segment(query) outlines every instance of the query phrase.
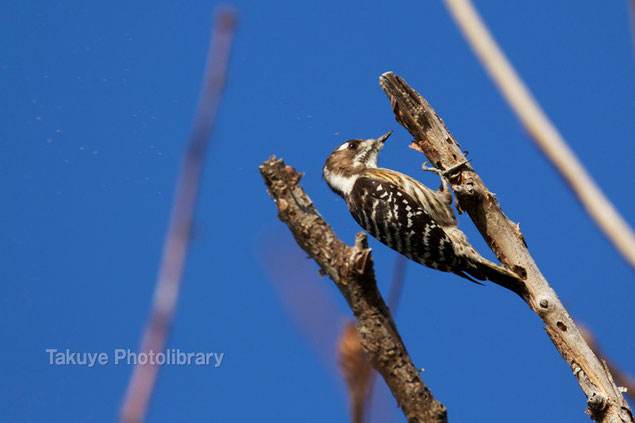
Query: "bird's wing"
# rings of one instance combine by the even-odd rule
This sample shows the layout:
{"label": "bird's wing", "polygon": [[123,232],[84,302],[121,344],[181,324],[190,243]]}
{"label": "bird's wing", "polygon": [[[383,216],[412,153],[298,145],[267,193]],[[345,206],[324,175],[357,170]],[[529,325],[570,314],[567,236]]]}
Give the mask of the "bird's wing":
{"label": "bird's wing", "polygon": [[349,200],[349,208],[356,221],[373,236],[386,245],[418,263],[440,270],[447,271],[455,270],[460,259],[456,256],[451,239],[424,208],[409,194],[402,190],[390,174],[380,176],[373,174],[360,176],[353,186]]}
{"label": "bird's wing", "polygon": [[447,187],[442,185],[443,189],[435,191],[413,178],[406,175],[389,169],[375,168],[365,169],[364,174],[376,179],[385,180],[394,184],[402,189],[405,193],[409,194],[416,203],[427,213],[431,216],[434,216],[437,223],[444,227],[457,225],[456,217],[451,206],[452,200],[452,196]]}

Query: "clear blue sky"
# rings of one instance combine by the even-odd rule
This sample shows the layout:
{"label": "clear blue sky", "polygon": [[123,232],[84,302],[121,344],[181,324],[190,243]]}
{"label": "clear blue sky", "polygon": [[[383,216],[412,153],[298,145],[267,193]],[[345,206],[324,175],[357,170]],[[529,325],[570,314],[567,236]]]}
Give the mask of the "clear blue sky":
{"label": "clear blue sky", "polygon": [[[378,85],[378,76],[389,69],[402,76],[435,106],[511,219],[520,224],[533,256],[573,316],[594,331],[602,347],[626,369],[635,374],[634,274],[588,219],[567,187],[532,144],[475,59],[440,2],[235,1],[241,16],[228,82],[206,166],[191,249],[170,347],[188,351],[225,352],[221,368],[167,367],[161,373],[148,421],[169,422],[183,416],[192,421],[347,421],[347,396],[333,364],[332,351],[338,328],[349,314],[337,291],[295,245],[265,191],[257,166],[274,153],[306,174],[302,184],[342,239],[351,242],[359,229],[342,203],[321,180],[322,162],[335,147],[349,138],[372,137],[395,130],[380,158],[380,165],[406,172],[435,187],[439,179],[419,172],[422,156],[408,148],[409,134],[395,122],[388,102]],[[49,366],[46,348],[112,353],[115,348],[137,348],[151,299],[177,170],[194,111],[204,66],[214,2],[158,1],[133,2],[27,1],[6,3],[0,21],[0,38],[4,40],[0,64],[0,232],[2,265],[0,269],[0,413],[5,421],[114,421],[132,368],[128,366],[72,367]],[[500,421],[535,422],[585,421],[585,399],[571,372],[544,333],[540,320],[517,298],[497,286],[482,287],[412,264],[409,268],[396,324],[433,394],[448,407],[451,421],[489,422],[493,411]],[[476,2],[497,39],[552,119],[613,202],[632,225],[635,211],[633,188],[635,70],[627,1],[515,2]],[[395,254],[372,240],[380,289],[387,292]],[[391,398],[383,396],[377,415],[385,421],[403,421]],[[462,215],[459,225],[483,254],[493,257],[468,219]]]}

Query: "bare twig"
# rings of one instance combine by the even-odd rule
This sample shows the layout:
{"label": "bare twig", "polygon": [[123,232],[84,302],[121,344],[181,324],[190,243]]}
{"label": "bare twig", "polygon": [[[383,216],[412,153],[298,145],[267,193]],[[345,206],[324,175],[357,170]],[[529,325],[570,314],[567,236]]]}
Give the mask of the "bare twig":
{"label": "bare twig", "polygon": [[537,145],[549,159],[572,189],[590,216],[631,266],[635,268],[635,234],[597,185],[558,131],[548,118],[498,46],[469,0],[444,0],[445,3],[465,37],[499,89]]}
{"label": "bare twig", "polygon": [[373,366],[383,377],[409,422],[447,422],[446,408],[435,399],[424,383],[407,352],[390,314],[377,288],[370,248],[368,250],[365,233],[358,234],[355,246],[348,246],[339,239],[317,211],[310,199],[298,184],[301,177],[296,170],[273,157],[259,168],[271,196],[276,202],[279,219],[287,224],[300,247],[319,264],[322,272],[331,278],[345,298],[358,321],[362,347]]}
{"label": "bare twig", "polygon": [[[155,289],[150,317],[143,336],[141,350],[146,353],[162,351],[165,347],[176,308],[185,260],[205,154],[224,85],[231,43],[235,29],[236,13],[226,8],[217,15],[208,55],[207,69],[191,134],[175,194],[168,231],[164,243],[160,269]],[[121,410],[120,421],[124,423],[136,423],[145,419],[159,368],[155,362],[149,362],[144,365],[137,364],[133,371]]]}
{"label": "bare twig", "polygon": [[626,389],[625,393],[633,400],[635,400],[635,379],[612,360],[600,349],[591,331],[586,327],[578,322],[578,326],[584,338],[590,347],[601,360],[605,361],[611,373],[614,377],[617,384]]}
{"label": "bare twig", "polygon": [[[570,366],[588,400],[588,412],[597,422],[634,422],[632,413],[606,367],[600,362],[584,340],[580,332],[553,290],[542,275],[528,251],[523,237],[517,225],[511,222],[502,212],[496,199],[483,183],[478,174],[469,166],[465,166],[450,181],[459,203],[460,208],[468,212],[474,223],[498,258],[501,263],[525,278],[526,292],[521,296],[545,323],[547,333],[564,359]],[[463,153],[443,122],[423,97],[410,87],[399,77],[390,72],[380,76],[380,85],[390,100],[397,120],[412,134],[419,148],[437,169],[447,169],[466,160]]]}

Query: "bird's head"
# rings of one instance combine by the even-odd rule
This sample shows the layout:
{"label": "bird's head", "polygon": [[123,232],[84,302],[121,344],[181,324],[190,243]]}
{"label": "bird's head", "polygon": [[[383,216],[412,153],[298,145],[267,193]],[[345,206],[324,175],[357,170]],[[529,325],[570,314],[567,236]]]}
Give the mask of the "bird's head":
{"label": "bird's head", "polygon": [[347,141],[341,145],[329,155],[323,169],[323,177],[331,189],[339,195],[343,197],[349,194],[355,181],[361,172],[367,168],[377,168],[377,163],[378,153],[383,147],[385,140],[393,133],[391,131],[375,139],[355,139]]}

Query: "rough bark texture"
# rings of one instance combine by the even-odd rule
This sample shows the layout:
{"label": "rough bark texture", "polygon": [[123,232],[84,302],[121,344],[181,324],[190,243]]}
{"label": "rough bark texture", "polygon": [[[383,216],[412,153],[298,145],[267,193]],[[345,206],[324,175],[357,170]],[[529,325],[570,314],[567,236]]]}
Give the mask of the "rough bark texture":
{"label": "rough bark texture", "polygon": [[409,422],[436,423],[447,422],[447,414],[445,406],[435,399],[422,380],[406,350],[391,315],[376,286],[371,250],[367,246],[365,233],[358,234],[355,246],[350,246],[339,240],[331,228],[320,215],[310,199],[298,184],[301,177],[295,169],[272,157],[259,168],[270,193],[277,206],[279,219],[287,224],[300,247],[319,264],[322,272],[331,278],[345,298],[358,321],[358,327],[362,340],[362,346],[372,365],[383,377]]}
{"label": "rough bark texture", "polygon": [[[600,361],[589,347],[554,291],[541,273],[528,251],[524,238],[517,225],[509,220],[502,212],[495,197],[489,191],[475,171],[469,166],[465,166],[450,181],[461,209],[467,211],[476,226],[502,264],[525,278],[527,291],[523,298],[545,323],[546,331],[563,358],[570,366],[587,398],[587,412],[593,420],[600,422],[634,422],[633,414],[604,363]],[[416,148],[423,152],[435,167],[442,170],[447,169],[465,160],[463,152],[441,120],[423,97],[407,85],[402,78],[388,72],[380,77],[380,85],[390,100],[396,119],[414,136]]]}

